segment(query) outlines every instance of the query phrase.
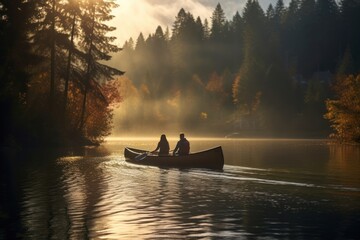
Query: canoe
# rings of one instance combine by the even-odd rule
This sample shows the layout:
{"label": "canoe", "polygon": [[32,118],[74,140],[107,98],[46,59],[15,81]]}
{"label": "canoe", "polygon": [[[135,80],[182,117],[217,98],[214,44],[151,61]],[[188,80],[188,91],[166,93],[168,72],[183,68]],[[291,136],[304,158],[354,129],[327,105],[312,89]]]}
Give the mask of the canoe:
{"label": "canoe", "polygon": [[168,168],[166,167],[183,168],[206,168],[210,169],[223,170],[224,161],[223,152],[221,146],[219,146],[214,148],[199,152],[191,153],[189,155],[181,156],[174,156],[170,155],[164,156],[160,156],[153,154],[147,154],[148,151],[132,148],[125,147],[124,152],[125,160],[131,163],[145,165],[161,167]]}

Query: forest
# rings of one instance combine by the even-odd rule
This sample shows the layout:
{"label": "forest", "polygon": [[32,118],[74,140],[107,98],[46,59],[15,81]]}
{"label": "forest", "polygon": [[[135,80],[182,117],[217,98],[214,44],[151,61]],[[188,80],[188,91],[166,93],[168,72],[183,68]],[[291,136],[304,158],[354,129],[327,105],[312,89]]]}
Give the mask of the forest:
{"label": "forest", "polygon": [[360,82],[359,70],[360,66],[360,0],[293,0],[286,6],[279,0],[264,11],[257,0],[248,0],[242,12],[237,12],[231,19],[227,19],[220,4],[215,7],[210,20],[196,17],[184,9],[180,9],[171,28],[157,27],[154,33],[126,41],[122,49],[114,43],[113,30],[122,26],[110,26],[109,21],[114,18],[112,11],[117,5],[115,0],[0,0],[0,99],[1,119],[0,140],[1,146],[64,146],[98,144],[109,134],[138,133],[150,132],[154,133],[187,131],[193,133],[223,136],[233,134],[244,137],[327,137],[333,127],[334,136],[345,141],[360,141]]}
{"label": "forest", "polygon": [[115,128],[117,132],[130,131],[146,132],[150,129],[175,130],[180,129],[197,133],[216,133],[223,136],[234,132],[240,136],[309,137],[327,137],[330,132],[330,124],[338,133],[340,123],[352,116],[352,123],[342,126],[344,132],[351,132],[347,139],[359,139],[359,100],[360,90],[358,85],[353,88],[352,111],[348,116],[332,114],[338,95],[335,86],[349,78],[355,79],[360,70],[360,0],[342,0],[338,3],[333,0],[291,0],[288,7],[280,0],[263,11],[257,0],[248,0],[245,7],[241,13],[237,12],[231,19],[227,19],[220,3],[216,6],[209,20],[194,16],[184,9],[180,9],[170,29],[158,26],[155,32],[145,37],[141,32],[136,40],[130,38],[124,45],[122,51],[114,55],[112,62],[126,70],[126,74],[122,78],[122,93],[125,99],[115,119]]}
{"label": "forest", "polygon": [[112,58],[110,54],[121,49],[112,43],[116,38],[110,35],[115,28],[106,24],[113,18],[111,14],[113,8],[117,7],[115,1],[103,0],[94,1],[90,0],[0,0],[0,108],[2,112],[1,123],[1,146],[19,147],[60,146],[97,144],[111,132],[112,122],[112,110],[122,101],[118,89],[119,81],[115,77],[124,74],[121,70],[109,66],[104,63]]}

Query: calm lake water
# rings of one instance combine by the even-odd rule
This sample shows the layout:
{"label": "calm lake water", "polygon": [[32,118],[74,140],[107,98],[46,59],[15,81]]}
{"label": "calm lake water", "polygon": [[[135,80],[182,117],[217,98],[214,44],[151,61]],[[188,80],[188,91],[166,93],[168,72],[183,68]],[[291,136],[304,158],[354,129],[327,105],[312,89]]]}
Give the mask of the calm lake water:
{"label": "calm lake water", "polygon": [[[213,171],[202,169],[179,170],[133,165],[124,161],[123,152],[125,146],[129,146],[151,150],[155,149],[158,139],[121,139],[110,141],[99,147],[59,153],[41,151],[20,156],[9,154],[2,159],[1,182],[0,239],[20,238],[33,239],[360,239],[360,147],[329,144],[320,140],[296,140],[190,139],[192,152],[219,145],[223,147],[225,162],[224,171]],[[175,138],[169,142],[174,148]]]}

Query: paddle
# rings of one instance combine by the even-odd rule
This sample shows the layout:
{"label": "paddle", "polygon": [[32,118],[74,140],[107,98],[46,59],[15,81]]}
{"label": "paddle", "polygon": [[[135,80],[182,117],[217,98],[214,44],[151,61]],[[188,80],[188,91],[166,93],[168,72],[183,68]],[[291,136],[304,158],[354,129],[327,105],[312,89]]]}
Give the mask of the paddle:
{"label": "paddle", "polygon": [[139,161],[143,160],[147,157],[150,152],[146,152],[144,153],[143,153],[135,157],[135,160],[139,160]]}
{"label": "paddle", "polygon": [[[145,159],[151,152],[147,152],[143,153],[135,157],[135,161],[136,160],[140,161]],[[170,150],[169,153],[174,151],[175,150]]]}

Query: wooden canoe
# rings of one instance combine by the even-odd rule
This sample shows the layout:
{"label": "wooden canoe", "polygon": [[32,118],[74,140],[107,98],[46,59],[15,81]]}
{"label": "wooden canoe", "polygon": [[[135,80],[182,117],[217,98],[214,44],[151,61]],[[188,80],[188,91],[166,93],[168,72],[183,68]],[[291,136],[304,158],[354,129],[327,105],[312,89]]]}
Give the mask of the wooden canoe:
{"label": "wooden canoe", "polygon": [[160,156],[153,154],[146,154],[148,151],[137,149],[125,147],[124,152],[125,160],[132,163],[144,165],[156,166],[160,167],[189,168],[204,168],[222,170],[224,163],[224,159],[222,150],[221,146],[219,146],[214,148],[199,152],[191,153],[189,155],[181,156],[174,156],[170,155],[166,156]]}

